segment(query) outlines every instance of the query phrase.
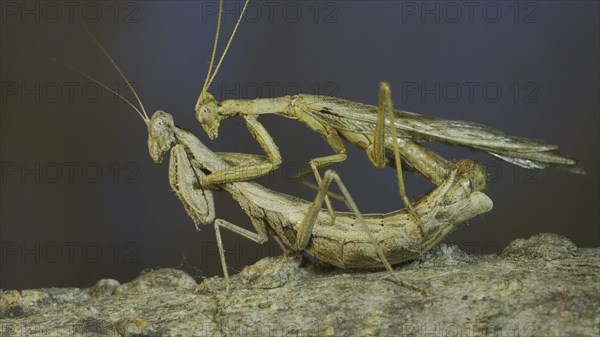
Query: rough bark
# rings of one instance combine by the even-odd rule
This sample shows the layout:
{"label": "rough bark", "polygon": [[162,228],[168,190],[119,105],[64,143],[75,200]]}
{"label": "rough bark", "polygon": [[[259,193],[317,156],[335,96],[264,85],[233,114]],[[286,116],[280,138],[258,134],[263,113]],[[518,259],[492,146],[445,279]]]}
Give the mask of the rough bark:
{"label": "rough bark", "polygon": [[538,234],[527,240],[516,239],[499,255],[468,255],[455,246],[441,245],[415,262],[395,268],[400,277],[428,288],[431,295],[424,296],[386,280],[386,272],[351,272],[316,266],[293,257],[265,258],[232,277],[232,291],[226,299],[223,279],[218,277],[205,280],[198,286],[192,277],[179,270],[161,269],[145,272],[129,283],[121,284],[117,280],[104,279],[88,289],[56,288],[0,292],[0,336],[316,336],[598,336],[600,321],[600,248],[579,249],[567,239],[553,234]]}

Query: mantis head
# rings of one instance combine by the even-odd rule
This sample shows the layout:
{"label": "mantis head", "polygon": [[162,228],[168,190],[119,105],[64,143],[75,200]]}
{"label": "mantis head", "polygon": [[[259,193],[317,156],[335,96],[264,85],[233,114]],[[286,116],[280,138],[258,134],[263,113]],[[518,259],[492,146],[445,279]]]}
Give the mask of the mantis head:
{"label": "mantis head", "polygon": [[219,113],[218,108],[219,108],[218,104],[216,100],[210,93],[206,92],[201,97],[196,105],[195,110],[195,114],[196,118],[203,128],[207,134],[211,139],[216,139],[218,136],[218,131],[220,123],[223,118]]}
{"label": "mantis head", "polygon": [[150,155],[155,163],[160,163],[163,161],[165,153],[170,150],[175,143],[176,139],[174,131],[175,127],[173,117],[169,114],[159,110],[154,113],[148,123],[148,146]]}
{"label": "mantis head", "polygon": [[207,134],[212,139],[218,138],[218,129],[221,121],[224,117],[219,114],[219,104],[215,99],[208,91],[221,65],[235,35],[245,13],[249,0],[245,0],[244,5],[239,17],[226,45],[215,67],[214,67],[220,31],[223,8],[223,0],[219,0],[219,12],[211,58],[206,78],[195,107],[195,114],[196,118],[200,123]]}

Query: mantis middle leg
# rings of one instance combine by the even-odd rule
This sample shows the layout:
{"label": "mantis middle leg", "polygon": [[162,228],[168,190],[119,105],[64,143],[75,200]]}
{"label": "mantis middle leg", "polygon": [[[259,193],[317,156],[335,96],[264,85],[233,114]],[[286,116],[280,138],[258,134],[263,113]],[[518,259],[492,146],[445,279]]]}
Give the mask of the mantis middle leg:
{"label": "mantis middle leg", "polygon": [[226,293],[229,293],[230,285],[229,275],[224,253],[224,249],[221,237],[220,228],[225,228],[254,242],[260,244],[262,244],[268,240],[266,230],[255,233],[222,219],[217,219],[214,221],[214,225],[216,237],[223,273],[226,283]]}

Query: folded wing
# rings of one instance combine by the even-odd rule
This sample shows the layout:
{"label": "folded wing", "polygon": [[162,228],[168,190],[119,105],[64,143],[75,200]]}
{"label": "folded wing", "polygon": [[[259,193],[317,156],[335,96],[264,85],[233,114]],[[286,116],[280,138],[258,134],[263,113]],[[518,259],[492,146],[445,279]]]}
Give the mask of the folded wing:
{"label": "folded wing", "polygon": [[[550,167],[554,167],[577,173],[584,173],[575,159],[557,152],[558,146],[535,140],[507,135],[500,131],[484,125],[472,122],[448,120],[439,118],[425,116],[410,112],[395,110],[395,125],[398,131],[399,137],[406,137],[416,141],[424,141],[441,142],[453,145],[458,145],[486,151],[495,156],[516,165],[530,169],[538,169]],[[374,133],[377,116],[377,107],[330,97],[319,96],[304,106],[305,111],[339,130],[372,135]],[[388,136],[390,131],[385,131]]]}

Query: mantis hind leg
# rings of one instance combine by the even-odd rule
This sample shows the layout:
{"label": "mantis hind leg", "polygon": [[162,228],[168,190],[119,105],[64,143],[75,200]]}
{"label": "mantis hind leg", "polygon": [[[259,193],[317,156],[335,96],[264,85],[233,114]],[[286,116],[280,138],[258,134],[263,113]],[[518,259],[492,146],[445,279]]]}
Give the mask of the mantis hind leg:
{"label": "mantis hind leg", "polygon": [[323,181],[320,185],[318,193],[303,220],[298,231],[297,238],[295,245],[295,249],[300,250],[306,248],[308,244],[321,209],[321,206],[332,182],[335,181],[339,188],[344,198],[344,202],[348,209],[353,212],[357,220],[375,249],[379,258],[393,281],[403,286],[424,294],[428,293],[425,289],[402,279],[395,274],[382,249],[371,231],[366,224],[363,217],[350,194],[338,174],[331,170],[325,172]]}
{"label": "mantis hind leg", "polygon": [[373,143],[367,150],[367,154],[374,165],[379,168],[383,168],[387,165],[386,156],[386,141],[385,137],[386,121],[386,117],[388,117],[392,148],[394,155],[394,165],[396,168],[399,193],[410,214],[417,223],[422,236],[426,235],[421,221],[407,196],[403,176],[401,159],[398,141],[397,131],[395,127],[395,116],[391,96],[391,90],[389,86],[386,82],[381,82],[379,88],[379,100],[376,125],[373,137]]}
{"label": "mantis hind leg", "polygon": [[[438,186],[445,182],[454,168],[456,163],[450,162],[435,153],[409,138],[398,136],[396,126],[395,128],[396,116],[392,104],[390,87],[386,82],[380,82],[379,101],[375,131],[373,137],[373,144],[367,149],[367,153],[371,161],[376,167],[383,168],[387,165],[396,167],[400,193],[405,202],[407,201],[402,173],[402,164],[405,164],[419,173],[434,184]],[[386,141],[386,117],[388,117],[389,133]],[[411,207],[408,203],[409,212]]]}

